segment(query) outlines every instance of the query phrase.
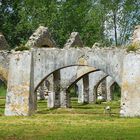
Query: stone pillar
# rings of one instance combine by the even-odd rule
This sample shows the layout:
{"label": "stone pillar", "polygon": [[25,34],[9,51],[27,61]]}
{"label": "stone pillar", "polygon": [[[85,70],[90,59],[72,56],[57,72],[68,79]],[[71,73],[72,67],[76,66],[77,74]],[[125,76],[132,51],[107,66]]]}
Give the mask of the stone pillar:
{"label": "stone pillar", "polygon": [[28,51],[23,51],[25,52],[15,52],[11,57],[9,66],[9,70],[8,83],[6,100],[5,111],[5,115],[8,116],[27,116],[32,114],[33,112],[34,114],[35,106],[36,102],[34,94],[33,75],[34,74],[33,67],[32,53]]}
{"label": "stone pillar", "polygon": [[130,53],[126,55],[124,59],[123,65],[122,82],[121,87],[122,85],[121,92],[121,108],[120,115],[123,116],[129,117],[140,116],[140,57],[139,53]]}
{"label": "stone pillar", "polygon": [[107,101],[112,101],[114,98],[113,92],[114,84],[115,81],[109,76],[106,78],[106,83],[107,97]]}
{"label": "stone pillar", "polygon": [[106,83],[106,79],[102,80],[104,81],[101,81],[97,88],[97,95],[101,95],[105,101],[107,100],[107,96]]}
{"label": "stone pillar", "polygon": [[89,82],[90,84],[89,85],[89,103],[92,103],[94,100],[94,96],[93,87],[93,83],[90,83],[90,80]]}
{"label": "stone pillar", "polygon": [[50,91],[48,93],[48,103],[47,101],[48,105],[48,108],[55,108],[55,93]]}
{"label": "stone pillar", "polygon": [[55,98],[54,105],[55,108],[60,107],[60,94],[61,86],[60,79],[61,81],[60,76],[60,70],[58,70],[53,73],[53,78],[54,88],[53,86],[54,89],[53,90],[55,94]]}
{"label": "stone pillar", "polygon": [[70,96],[68,91],[66,91],[66,88],[63,88],[60,93],[60,104],[61,108],[69,108],[70,106]]}
{"label": "stone pillar", "polygon": [[78,88],[78,103],[89,103],[89,79],[88,75],[84,75],[86,76],[83,76],[83,78],[77,82]]}
{"label": "stone pillar", "polygon": [[48,89],[48,102],[47,100],[48,105],[47,103],[48,108],[55,108],[55,98],[54,85],[53,80],[54,82],[53,74],[51,75],[46,79],[49,81],[50,85]]}
{"label": "stone pillar", "polygon": [[44,90],[44,85],[43,84],[45,83],[41,84],[38,90],[37,89],[37,94],[40,94],[36,96],[40,97],[39,98],[39,100],[44,100],[45,99]]}
{"label": "stone pillar", "polygon": [[102,88],[102,95],[105,101],[107,100],[107,96],[106,83],[106,78],[101,82]]}
{"label": "stone pillar", "polygon": [[[104,72],[100,71],[92,73],[89,74],[89,84],[90,82],[89,87],[89,103],[90,103],[94,102],[95,104],[97,97],[97,88],[99,83],[106,75]],[[100,88],[100,89],[102,93],[102,88]]]}
{"label": "stone pillar", "polygon": [[94,85],[93,88],[93,95],[94,95],[93,99],[93,103],[96,103],[97,99],[97,85]]}
{"label": "stone pillar", "polygon": [[90,76],[87,75],[83,76],[83,89],[84,99],[84,103],[89,103],[89,77]]}
{"label": "stone pillar", "polygon": [[107,101],[112,101],[114,99],[113,90],[113,85],[109,86],[107,86]]}
{"label": "stone pillar", "polygon": [[78,103],[84,103],[84,99],[83,88],[83,79],[81,79],[77,82],[78,90]]}

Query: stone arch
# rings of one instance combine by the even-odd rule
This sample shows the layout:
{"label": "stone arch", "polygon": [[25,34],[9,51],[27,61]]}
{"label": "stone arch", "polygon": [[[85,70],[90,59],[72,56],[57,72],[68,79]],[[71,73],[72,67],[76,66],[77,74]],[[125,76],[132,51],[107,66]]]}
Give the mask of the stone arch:
{"label": "stone arch", "polygon": [[[45,76],[58,69],[64,67],[78,65],[94,66],[97,69],[101,70],[112,77],[121,87],[122,92],[121,101],[121,116],[140,116],[139,108],[140,110],[140,103],[138,100],[140,99],[139,92],[140,91],[139,86],[140,81],[138,77],[139,77],[140,73],[138,69],[140,65],[140,55],[137,53],[126,53],[125,50],[113,48],[109,49],[104,48],[102,49],[78,48],[62,49],[55,48],[49,49],[50,48],[43,49],[34,49],[30,51],[18,52],[13,54],[10,60],[10,69],[8,83],[8,90],[7,97],[6,102],[7,100],[5,115],[28,115],[33,112],[34,112],[34,108],[32,106],[33,96],[32,96],[34,89],[38,84]],[[24,97],[23,95],[29,96],[21,102],[20,98]],[[14,78],[12,81],[12,83],[10,78]],[[16,75],[15,72],[15,66],[16,68]],[[18,105],[18,108],[14,107]],[[20,96],[23,92],[22,97]],[[16,88],[18,84],[18,89]],[[24,68],[23,66],[24,63]]]}
{"label": "stone arch", "polygon": [[[34,59],[34,72],[35,70],[34,77],[34,86],[37,87],[37,86],[41,80],[42,79],[47,75],[48,75],[54,71],[64,67],[80,65],[83,66],[89,66],[93,67],[93,66],[97,69],[99,69],[103,71],[115,79],[116,82],[121,86],[122,64],[123,51],[117,50],[115,51],[111,49],[103,51],[102,49],[96,50],[96,51],[93,49],[87,49],[83,48],[81,49],[77,48],[63,49],[51,48],[53,49],[37,49],[33,51]],[[110,56],[113,59],[111,60],[110,61]],[[41,66],[41,70],[40,68]]]}
{"label": "stone arch", "polygon": [[[61,90],[60,95],[61,99],[60,100],[60,106],[63,107],[70,107],[69,97],[70,99],[69,90],[70,88],[78,82],[76,81],[78,81],[82,78],[93,72],[101,71],[97,69],[95,70],[89,71],[85,73],[84,73],[78,77],[74,79],[71,80],[74,80],[69,83],[67,84],[69,85],[65,85],[65,87]],[[85,80],[87,80],[87,84],[88,83],[87,85],[88,86],[88,84],[89,84],[88,81],[88,80],[86,76]],[[88,87],[86,88],[85,86],[85,90],[87,90]]]}
{"label": "stone arch", "polygon": [[[48,107],[51,108],[55,107],[53,106],[57,107],[57,104],[56,106],[51,102],[56,99],[53,98],[56,96],[56,93],[60,93],[60,89],[63,90],[63,89],[66,90],[67,86],[72,83],[76,79],[80,77],[84,74],[90,72],[91,72],[95,69],[94,68],[82,66],[72,66],[70,67],[62,68],[54,72],[50,75],[47,76],[43,79],[42,80],[40,83],[41,84],[46,78],[49,79],[50,82],[52,86],[50,87],[52,87],[49,92],[52,92],[49,94],[48,101],[49,99],[48,103]],[[57,83],[57,85],[56,86],[61,88],[59,89],[58,87],[56,92],[56,89],[54,89],[55,85],[55,83]],[[58,101],[53,101],[56,102]],[[55,75],[56,75],[57,75],[56,77]],[[54,75],[55,77],[54,79]],[[57,82],[55,82],[56,80]],[[60,96],[59,94],[58,96]],[[58,98],[59,100],[59,97]]]}
{"label": "stone arch", "polygon": [[[62,67],[58,69],[57,69],[54,71],[53,71],[47,75],[42,79],[41,80],[35,88],[34,91],[35,93],[37,89],[45,80],[46,79],[50,76],[56,72],[57,72],[63,69],[70,67],[79,66],[77,65],[69,65],[71,66]],[[92,69],[88,70],[89,71],[94,71],[96,69],[94,68],[89,67]],[[80,66],[87,67],[86,65],[78,65]],[[75,78],[74,76],[73,78]]]}
{"label": "stone arch", "polygon": [[[61,107],[64,106],[63,107],[67,105],[62,105],[61,103],[62,103],[64,102],[60,100],[66,100],[65,99],[65,97],[69,97],[67,96],[66,95],[66,90],[72,82],[73,83],[75,80],[82,79],[80,78],[87,74],[97,71],[101,71],[97,69],[97,70],[94,68],[89,67],[89,70],[87,67],[87,70],[81,73],[78,73],[77,75],[77,71],[71,79],[66,79],[67,81],[63,81],[64,79],[61,79],[63,82],[62,84],[58,79],[55,78],[54,80],[51,79],[51,81],[54,85],[53,81],[58,81],[56,83],[59,85],[56,85],[60,87],[60,89],[56,88],[58,89],[52,89],[51,94],[48,95],[51,96],[47,98],[49,98],[48,105],[50,108],[57,107],[58,107],[61,105]],[[42,84],[40,83],[44,83],[42,82],[46,80],[45,79],[49,78],[49,76],[53,75],[51,74],[55,74],[59,75],[58,77],[56,78],[60,78],[59,72],[61,72],[58,70],[62,70],[63,72],[63,69],[68,68],[66,67],[64,68],[62,68],[53,72],[46,76],[42,80],[35,90],[36,92],[37,88]],[[61,97],[59,97],[56,99],[54,99],[57,93],[60,94],[57,96],[59,96]],[[54,100],[55,100],[53,105],[51,101]],[[86,66],[81,66],[81,68],[83,68]],[[70,68],[73,68],[73,66],[70,67],[69,65]],[[52,88],[55,88],[55,84],[54,87]],[[59,95],[61,94],[61,96]],[[63,95],[64,93],[64,97]],[[59,100],[60,102],[59,104]]]}
{"label": "stone arch", "polygon": [[[97,93],[97,88],[102,81],[107,77],[109,76],[107,75],[106,75],[102,77],[99,81],[94,87],[94,93]],[[85,75],[82,76],[74,81],[72,84],[71,83],[67,89],[68,91],[70,87],[72,87],[76,82],[77,84],[77,80],[78,81]],[[96,94],[94,99],[96,99],[96,95],[97,96]],[[84,75],[90,74],[88,73]],[[92,73],[92,72],[91,71],[91,73]],[[95,100],[94,101],[95,103]]]}
{"label": "stone arch", "polygon": [[[94,98],[94,102],[96,102],[97,98],[97,90],[101,82],[102,82],[109,76],[108,75],[104,76],[103,79],[102,77],[100,81],[99,79],[99,82],[95,85],[94,89],[94,93],[95,97]],[[104,97],[105,99],[107,98],[105,97]],[[106,96],[106,95],[105,94],[105,96]]]}

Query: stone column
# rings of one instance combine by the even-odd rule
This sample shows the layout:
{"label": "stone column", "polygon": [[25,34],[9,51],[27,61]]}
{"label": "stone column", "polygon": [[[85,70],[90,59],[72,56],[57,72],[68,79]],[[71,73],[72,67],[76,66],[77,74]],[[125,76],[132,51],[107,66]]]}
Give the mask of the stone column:
{"label": "stone column", "polygon": [[54,85],[53,80],[54,82],[53,74],[51,75],[46,79],[48,80],[50,84],[48,88],[48,99],[47,104],[48,108],[55,108],[55,98]]}
{"label": "stone column", "polygon": [[[48,105],[48,108],[55,108],[55,93],[53,91],[49,91],[48,94],[48,103],[47,101]],[[57,106],[56,105],[56,107],[57,107]]]}
{"label": "stone column", "polygon": [[113,85],[109,86],[107,86],[107,101],[112,101],[114,99],[113,92]]}
{"label": "stone column", "polygon": [[93,99],[93,103],[96,103],[97,99],[97,85],[94,85],[93,88],[93,95],[94,95]]}
{"label": "stone column", "polygon": [[90,76],[87,75],[83,76],[83,89],[84,99],[84,103],[89,103],[89,77]]}
{"label": "stone column", "polygon": [[101,95],[105,101],[107,100],[107,96],[106,83],[106,79],[102,80],[104,81],[101,81],[97,88],[97,94]]}
{"label": "stone column", "polygon": [[89,81],[90,85],[89,83],[89,103],[92,103],[94,100],[94,94],[93,85],[94,87],[93,83],[91,83],[90,84],[91,80]]}
{"label": "stone column", "polygon": [[114,86],[113,86],[115,81],[109,76],[106,78],[106,83],[107,97],[107,101],[112,101],[114,98],[113,94],[113,90]]}
{"label": "stone column", "polygon": [[60,107],[60,89],[61,89],[60,85],[61,87],[60,82],[60,70],[58,70],[54,72],[53,75],[48,77],[47,79],[49,82],[50,83],[51,83],[49,87],[48,96],[48,108],[56,108]]}
{"label": "stone column", "polygon": [[63,88],[60,93],[60,104],[61,108],[69,108],[70,106],[70,96],[68,91],[66,91],[66,88]]}
{"label": "stone column", "polygon": [[84,75],[86,76],[83,76],[83,78],[77,82],[78,88],[78,103],[89,103],[89,79],[88,75]]}
{"label": "stone column", "polygon": [[6,100],[5,111],[5,115],[8,116],[27,116],[32,114],[35,110],[35,106],[36,102],[34,94],[34,82],[33,78],[34,74],[33,67],[33,62],[32,53],[28,51],[23,51],[25,52],[15,52],[11,57],[9,67],[8,86]]}
{"label": "stone column", "polygon": [[140,54],[138,53],[133,52],[128,54],[127,54],[124,59],[123,64],[122,81],[121,87],[122,85],[121,92],[121,108],[120,115],[123,116],[129,117],[140,116]]}
{"label": "stone column", "polygon": [[55,108],[60,107],[60,94],[61,86],[60,79],[61,81],[60,76],[60,70],[58,70],[53,73],[53,78],[54,88],[53,86],[54,89],[53,90],[55,94],[55,98],[54,105]]}
{"label": "stone column", "polygon": [[78,90],[78,103],[84,103],[84,99],[83,88],[83,79],[81,79],[77,82]]}
{"label": "stone column", "polygon": [[45,95],[44,90],[44,85],[43,84],[45,83],[42,83],[37,91],[37,95],[39,98],[39,100],[44,100],[45,98],[45,96],[44,93]]}

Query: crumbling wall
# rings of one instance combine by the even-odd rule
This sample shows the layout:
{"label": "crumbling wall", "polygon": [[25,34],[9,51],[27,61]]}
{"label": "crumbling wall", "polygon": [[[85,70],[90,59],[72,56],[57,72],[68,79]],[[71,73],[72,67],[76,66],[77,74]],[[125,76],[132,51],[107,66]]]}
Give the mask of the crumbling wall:
{"label": "crumbling wall", "polygon": [[77,47],[83,47],[83,43],[80,37],[78,32],[72,32],[69,38],[64,46],[64,48]]}
{"label": "crumbling wall", "polygon": [[39,26],[39,27],[31,36],[28,41],[25,45],[26,46],[30,48],[37,48],[44,47],[51,48],[56,47],[56,43],[55,42],[52,38],[52,37],[48,28],[43,26]]}

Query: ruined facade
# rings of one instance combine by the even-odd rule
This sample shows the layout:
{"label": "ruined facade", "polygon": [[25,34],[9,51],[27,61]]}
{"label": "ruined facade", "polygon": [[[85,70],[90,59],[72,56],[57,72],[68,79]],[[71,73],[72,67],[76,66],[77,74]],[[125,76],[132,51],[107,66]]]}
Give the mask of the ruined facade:
{"label": "ruined facade", "polygon": [[[126,53],[125,49],[111,48],[85,48],[71,48],[67,47],[63,49],[53,48],[46,48],[43,46],[53,46],[46,42],[42,45],[44,48],[35,48],[39,46],[37,45],[33,46],[34,43],[30,46],[35,49],[31,49],[30,51],[17,52],[13,52],[10,56],[10,62],[8,59],[8,67],[9,71],[8,80],[8,90],[7,94],[6,101],[5,115],[9,116],[16,115],[30,115],[34,113],[36,109],[36,98],[35,93],[40,85],[50,76],[52,77],[48,81],[51,83],[48,92],[48,102],[51,107],[59,105],[64,107],[69,105],[68,100],[69,102],[67,91],[71,86],[79,81],[79,89],[81,90],[78,101],[90,102],[95,101],[97,95],[90,92],[92,91],[96,93],[98,87],[101,81],[109,75],[121,87],[121,95],[122,93],[121,102],[121,108],[120,112],[121,116],[140,116],[140,97],[139,93],[140,91],[139,87],[140,83],[140,78],[139,80],[140,73],[139,69],[140,65],[140,54],[137,52]],[[63,74],[66,72],[63,68],[72,68],[73,66],[77,67],[74,74],[70,69],[67,74]],[[91,84],[90,84],[93,79],[98,78]],[[63,81],[68,80],[68,83]],[[65,76],[69,74],[68,78]],[[107,94],[107,100],[109,97]],[[54,102],[51,102],[53,98]],[[81,84],[80,80],[81,78]],[[92,85],[92,87],[89,86]]]}

